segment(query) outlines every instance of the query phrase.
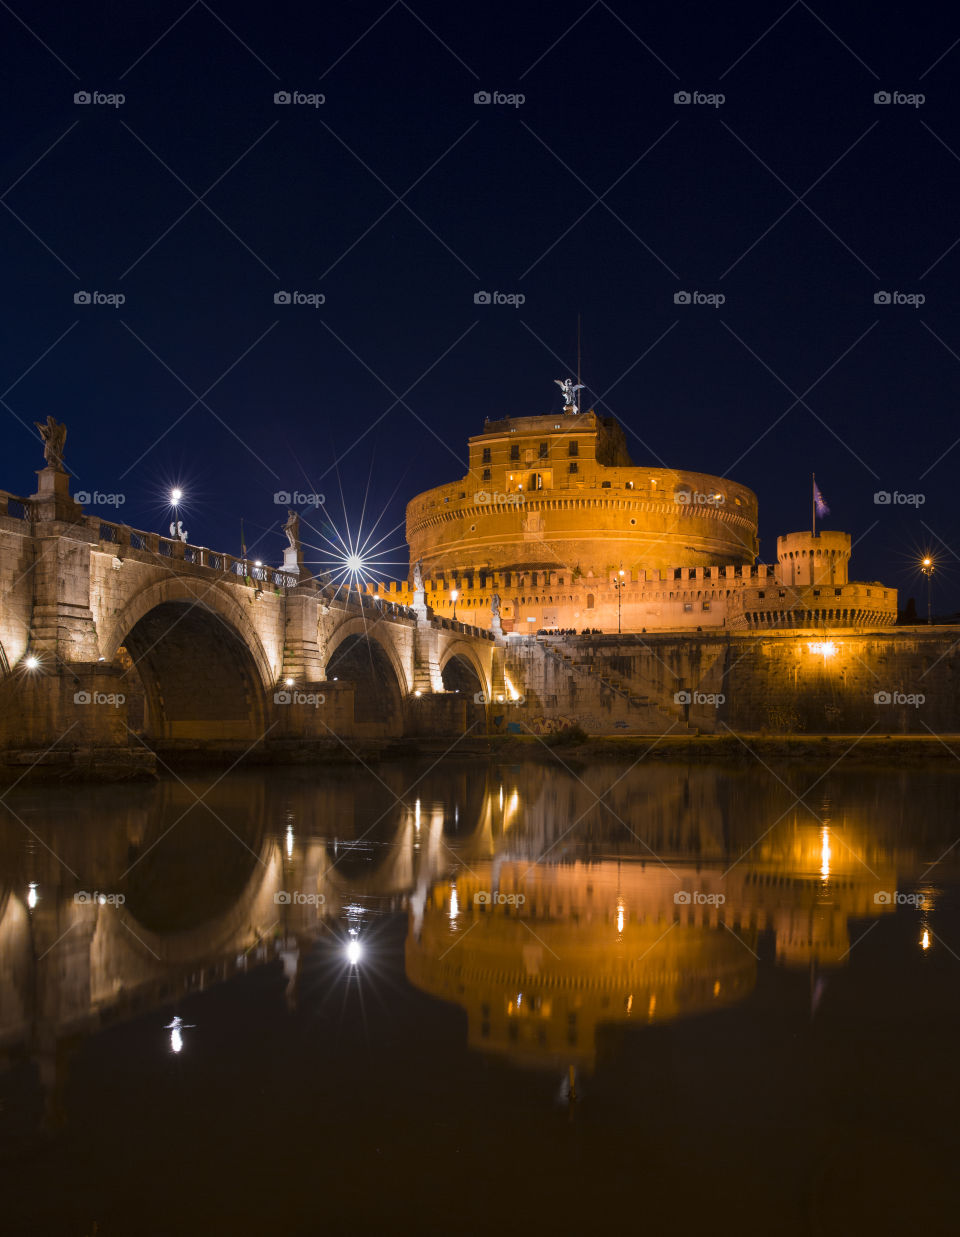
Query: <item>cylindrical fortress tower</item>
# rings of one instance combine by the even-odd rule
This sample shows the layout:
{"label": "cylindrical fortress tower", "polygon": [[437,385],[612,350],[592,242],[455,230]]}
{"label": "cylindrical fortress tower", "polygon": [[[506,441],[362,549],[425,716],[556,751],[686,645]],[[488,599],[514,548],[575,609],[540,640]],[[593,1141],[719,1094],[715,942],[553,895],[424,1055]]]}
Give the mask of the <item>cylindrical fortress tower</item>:
{"label": "cylindrical fortress tower", "polygon": [[837,531],[826,531],[816,534],[804,531],[778,537],[778,581],[787,586],[842,585],[847,584],[851,547],[851,534]]}
{"label": "cylindrical fortress tower", "polygon": [[557,415],[487,421],[482,434],[469,439],[469,472],[463,479],[419,494],[407,506],[407,536],[412,564],[422,557],[425,578],[486,571],[569,570],[600,576],[613,571],[662,571],[682,567],[754,565],[757,554],[757,500],[751,489],[709,474],[653,466],[637,467],[630,461],[622,430],[614,419],[565,411]]}

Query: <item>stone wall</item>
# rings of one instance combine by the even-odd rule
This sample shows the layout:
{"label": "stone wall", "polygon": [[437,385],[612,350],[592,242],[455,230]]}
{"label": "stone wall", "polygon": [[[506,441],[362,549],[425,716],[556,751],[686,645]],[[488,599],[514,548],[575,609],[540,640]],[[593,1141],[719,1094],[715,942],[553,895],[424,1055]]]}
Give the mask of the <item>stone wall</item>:
{"label": "stone wall", "polygon": [[[829,636],[822,632],[710,633],[515,641],[510,643],[506,671],[520,680],[527,702],[511,709],[511,716],[528,727],[536,716],[567,717],[596,732],[593,718],[607,711],[612,723],[609,731],[661,733],[664,728],[642,704],[647,700],[676,725],[672,733],[686,733],[687,726],[712,735],[728,731],[791,733],[960,733],[960,627],[916,627]],[[611,683],[630,701],[622,714],[634,724],[618,727],[619,714],[610,707]]]}

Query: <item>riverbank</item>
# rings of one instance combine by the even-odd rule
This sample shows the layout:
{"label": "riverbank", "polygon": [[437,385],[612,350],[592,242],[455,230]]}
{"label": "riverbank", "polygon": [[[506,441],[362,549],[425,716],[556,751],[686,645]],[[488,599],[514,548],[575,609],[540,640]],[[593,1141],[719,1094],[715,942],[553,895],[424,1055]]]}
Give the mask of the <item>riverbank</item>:
{"label": "riverbank", "polygon": [[0,786],[23,782],[112,782],[152,780],[168,771],[273,766],[360,766],[400,760],[458,761],[465,758],[535,762],[590,763],[602,760],[636,763],[640,761],[741,765],[767,761],[824,761],[884,768],[960,759],[960,734],[938,735],[774,735],[757,733],[687,736],[586,736],[576,729],[552,735],[495,735],[340,742],[335,739],[235,750],[166,749],[156,753],[145,748],[56,750],[45,752],[20,751],[0,753]]}

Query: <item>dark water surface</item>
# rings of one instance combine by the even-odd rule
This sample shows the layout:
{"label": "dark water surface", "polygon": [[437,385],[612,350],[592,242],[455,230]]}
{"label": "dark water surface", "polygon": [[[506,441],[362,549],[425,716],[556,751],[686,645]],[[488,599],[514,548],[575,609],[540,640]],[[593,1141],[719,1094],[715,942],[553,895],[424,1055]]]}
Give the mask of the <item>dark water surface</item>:
{"label": "dark water surface", "polygon": [[960,988],[959,767],[899,770],[799,767],[495,765],[480,760],[457,765],[203,773],[148,786],[13,789],[0,809],[0,1232],[120,1237],[142,1234],[617,1232],[937,1233],[955,1231]]}

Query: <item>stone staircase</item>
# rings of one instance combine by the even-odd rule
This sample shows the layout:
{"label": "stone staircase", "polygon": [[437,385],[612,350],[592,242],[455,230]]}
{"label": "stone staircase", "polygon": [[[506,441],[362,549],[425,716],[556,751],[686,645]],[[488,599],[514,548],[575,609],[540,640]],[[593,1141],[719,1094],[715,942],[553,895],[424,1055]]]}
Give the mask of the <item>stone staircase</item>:
{"label": "stone staircase", "polygon": [[[668,729],[672,735],[697,736],[701,731],[687,723],[681,706],[668,707],[656,699],[636,693],[629,682],[617,677],[603,674],[590,663],[576,660],[564,643],[544,643],[540,645],[545,655],[551,657],[573,675],[584,676],[587,681],[614,694],[623,700],[630,711],[645,711],[651,723],[650,733],[665,733]],[[638,722],[644,720],[638,716]]]}

